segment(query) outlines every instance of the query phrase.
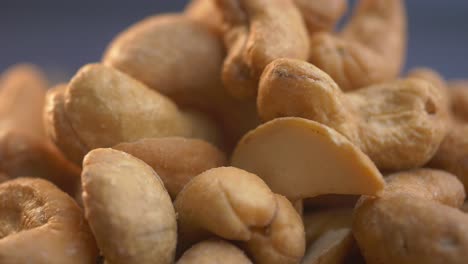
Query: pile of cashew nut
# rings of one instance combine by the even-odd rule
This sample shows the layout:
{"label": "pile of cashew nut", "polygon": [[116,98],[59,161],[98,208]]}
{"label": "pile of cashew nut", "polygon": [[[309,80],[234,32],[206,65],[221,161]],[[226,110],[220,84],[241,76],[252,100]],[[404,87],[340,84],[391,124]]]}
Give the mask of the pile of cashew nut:
{"label": "pile of cashew nut", "polygon": [[402,74],[406,50],[407,28],[405,0],[359,0],[350,19],[337,31],[337,26],[349,7],[346,0],[193,0],[182,13],[157,15],[142,20],[119,34],[109,45],[101,61],[85,65],[66,83],[51,85],[40,68],[27,64],[16,65],[3,72],[0,79],[0,263],[11,264],[248,264],[334,264],[351,263],[388,264],[460,264],[468,262],[468,205],[464,204],[468,187],[468,80],[446,80],[434,70],[422,67]]}

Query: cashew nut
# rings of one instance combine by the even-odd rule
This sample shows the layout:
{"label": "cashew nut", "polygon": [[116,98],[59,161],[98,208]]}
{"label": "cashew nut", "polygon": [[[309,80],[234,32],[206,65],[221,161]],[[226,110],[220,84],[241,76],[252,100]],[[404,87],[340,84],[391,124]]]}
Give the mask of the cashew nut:
{"label": "cashew nut", "polygon": [[453,81],[448,83],[450,94],[451,104],[451,108],[452,112],[456,118],[462,122],[468,123],[468,81]]}
{"label": "cashew nut", "polygon": [[395,79],[399,74],[404,62],[406,50],[406,17],[404,5],[404,0],[360,0],[350,21],[339,34],[324,32],[312,35],[310,42],[310,62],[330,75],[339,85],[345,91],[358,89],[373,84]]}
{"label": "cashew nut", "polygon": [[195,242],[203,240],[213,234],[225,239],[241,241],[241,245],[247,250],[256,263],[297,263],[302,259],[305,249],[305,241],[304,228],[301,219],[290,202],[282,196],[275,195],[261,179],[255,175],[233,167],[224,167],[209,170],[199,175],[189,182],[176,198],[175,207],[178,215],[179,233],[179,250],[183,250]]}
{"label": "cashew nut", "polygon": [[177,264],[217,264],[221,263],[226,264],[252,264],[252,262],[245,256],[244,252],[235,246],[227,242],[220,240],[209,240],[198,243],[185,252],[181,258],[177,262]]}
{"label": "cashew nut", "polygon": [[333,30],[338,22],[342,17],[347,9],[347,0],[294,0],[298,8],[301,12],[305,21],[308,31],[311,36],[318,32],[329,31]]}
{"label": "cashew nut", "polygon": [[444,94],[438,89],[429,83],[420,79],[410,79],[398,80],[372,86],[348,93],[343,93],[330,76],[311,64],[302,61],[287,59],[279,59],[270,64],[262,75],[259,91],[258,102],[259,115],[265,120],[270,120],[277,117],[294,116],[315,120],[336,130],[345,136],[371,158],[378,168],[384,170],[397,170],[420,167],[429,161],[436,151],[447,132],[448,128],[446,124],[446,110],[444,106]]}
{"label": "cashew nut", "polygon": [[425,169],[394,174],[388,178],[386,189],[376,197],[362,197],[355,209],[353,224],[353,232],[363,255],[369,264],[402,263],[464,263],[468,257],[468,216],[457,209],[463,204],[465,197],[463,185],[453,176],[445,172]]}
{"label": "cashew nut", "polygon": [[249,132],[238,144],[231,158],[231,164],[236,167],[244,169],[261,177],[275,193],[284,195],[293,201],[325,194],[374,194],[383,188],[384,182],[381,174],[367,156],[340,134],[332,129],[310,120],[292,117],[293,118],[281,118],[270,121]]}
{"label": "cashew nut", "polygon": [[222,78],[226,89],[233,96],[240,99],[254,98],[257,92],[259,78],[265,67],[274,59],[286,57],[305,60],[309,55],[309,41],[306,27],[299,11],[292,0],[215,0],[222,13],[226,28],[224,36],[225,42],[228,49],[228,55],[224,62],[224,67],[222,73]]}
{"label": "cashew nut", "polygon": [[47,264],[87,264],[96,262],[98,254],[96,243],[81,210],[72,198],[65,194],[52,184],[42,179],[20,178],[0,184],[0,263],[24,263]]}
{"label": "cashew nut", "polygon": [[328,264],[345,263],[346,258],[353,252],[354,241],[352,233],[350,228],[343,228],[341,229],[331,230],[325,233],[316,241],[309,247],[303,260],[301,264]]}
{"label": "cashew nut", "polygon": [[108,149],[97,149],[90,152],[84,159],[82,176],[83,198],[86,217],[95,236],[100,249],[107,261],[113,264],[141,264],[158,262],[162,264],[173,263],[177,237],[177,229],[176,218],[171,199],[158,175],[146,164],[133,156],[116,150]]}
{"label": "cashew nut", "polygon": [[173,138],[160,138],[144,139],[130,143],[123,143],[118,145],[113,148],[130,154],[140,159],[149,165],[158,173],[173,200],[182,189],[192,178],[205,171],[214,168],[226,165],[226,159],[225,154],[212,145],[201,140],[172,137]]}

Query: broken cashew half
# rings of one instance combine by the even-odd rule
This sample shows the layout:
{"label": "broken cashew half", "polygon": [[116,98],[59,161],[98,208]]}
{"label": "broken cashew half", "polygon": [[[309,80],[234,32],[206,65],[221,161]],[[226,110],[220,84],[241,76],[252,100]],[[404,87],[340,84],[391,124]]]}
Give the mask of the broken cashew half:
{"label": "broken cashew half", "polygon": [[297,263],[303,258],[305,247],[305,241],[304,228],[300,217],[292,205],[286,198],[274,194],[262,180],[255,175],[233,167],[223,167],[209,170],[199,175],[187,184],[177,197],[174,204],[178,215],[179,239],[179,250],[184,250],[193,244],[214,235],[225,239],[238,241],[256,263]]}
{"label": "broken cashew half", "polygon": [[344,135],[370,157],[380,170],[393,170],[391,171],[420,167],[429,161],[436,152],[448,129],[446,122],[446,112],[443,92],[428,82],[420,79],[410,78],[371,86],[347,93],[343,93],[339,87],[329,75],[313,65],[303,61],[287,59],[279,59],[270,64],[262,75],[257,103],[260,116],[267,121],[278,117],[295,116],[314,120],[332,128]]}
{"label": "broken cashew half", "polygon": [[374,264],[399,263],[403,264],[416,263],[464,263],[468,256],[468,215],[459,210],[465,199],[465,192],[462,184],[452,175],[442,171],[422,169],[391,175],[387,180],[387,188],[376,197],[366,196],[362,197],[355,209],[353,224],[353,232],[363,255],[367,263]]}
{"label": "broken cashew half", "polygon": [[257,175],[263,179],[274,192],[285,196],[294,201],[301,199],[313,197],[324,194],[374,194],[383,188],[384,181],[382,176],[370,159],[347,139],[334,130],[316,122],[301,118],[290,117],[274,119],[260,126],[246,135],[238,144],[231,158],[231,164],[236,167],[244,169]]}

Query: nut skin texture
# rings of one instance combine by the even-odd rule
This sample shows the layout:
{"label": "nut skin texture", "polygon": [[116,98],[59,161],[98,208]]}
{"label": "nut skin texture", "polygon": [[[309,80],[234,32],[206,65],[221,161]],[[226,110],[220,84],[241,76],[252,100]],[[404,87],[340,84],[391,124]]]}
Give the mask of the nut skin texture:
{"label": "nut skin texture", "polygon": [[[150,88],[168,97],[180,106],[193,108],[202,111],[215,119],[222,127],[226,136],[226,146],[232,146],[246,132],[254,127],[259,123],[254,100],[240,102],[230,97],[223,87],[220,74],[225,56],[225,50],[220,36],[209,30],[206,25],[195,19],[181,15],[169,14],[150,17],[130,27],[114,39],[108,47],[103,59],[104,64],[116,68],[142,82]],[[211,12],[210,17],[220,12]]]}
{"label": "nut skin texture", "polygon": [[0,184],[0,220],[2,224],[0,228],[0,262],[11,264],[29,263],[46,264],[60,264],[64,263],[77,264],[94,264],[98,256],[98,250],[93,236],[84,218],[82,211],[71,197],[61,191],[51,183],[41,179],[20,178]]}
{"label": "nut skin texture", "polygon": [[395,79],[399,74],[405,58],[406,48],[406,17],[404,5],[404,0],[360,0],[351,19],[339,34],[325,32],[313,34],[310,41],[310,57],[309,61],[329,74],[340,86],[345,91],[353,90],[373,84]]}
{"label": "nut skin texture", "polygon": [[196,244],[186,251],[180,259],[175,263],[180,264],[221,264],[219,263],[228,264],[253,264],[246,256],[242,250],[231,244],[222,240],[207,240]]}
{"label": "nut skin texture", "polygon": [[[48,111],[50,117],[55,115],[49,113],[57,111],[56,118],[45,119],[54,122],[48,125],[53,126],[56,134],[63,138],[67,132],[74,131],[71,135],[78,144],[59,144],[64,153],[72,153],[75,163],[82,158],[82,154],[93,149],[103,147],[111,147],[122,142],[130,142],[143,138],[156,137],[179,136],[201,138],[218,144],[221,140],[217,128],[210,120],[196,112],[182,111],[169,99],[149,89],[141,83],[133,79],[127,75],[109,67],[97,64],[92,64],[83,67],[70,82],[63,95],[63,103],[60,96],[55,97],[55,107]],[[65,121],[69,124],[61,124]]]}
{"label": "nut skin texture", "polygon": [[233,167],[223,167],[207,171],[194,178],[178,195],[175,202],[175,207],[178,215],[179,233],[179,250],[184,250],[189,246],[208,237],[213,234],[225,239],[241,241],[242,247],[247,249],[255,263],[298,263],[304,254],[305,246],[305,237],[301,219],[290,202],[283,197],[273,194],[265,183],[255,175]]}
{"label": "nut skin texture", "polygon": [[263,120],[271,120],[278,117],[293,116],[311,119],[335,129],[355,144],[374,161],[379,169],[394,171],[419,167],[428,162],[435,153],[446,134],[448,128],[446,124],[447,114],[444,101],[444,94],[430,83],[421,79],[411,78],[370,86],[353,92],[343,93],[330,76],[313,65],[302,61],[287,59],[279,59],[268,65],[261,79],[258,98],[257,102],[259,113]]}
{"label": "nut skin texture", "polygon": [[69,162],[47,138],[41,117],[47,86],[46,76],[35,66],[26,64],[14,66],[1,75],[0,83],[0,171],[10,178],[25,177],[39,177],[51,181],[69,194],[73,194],[79,182],[80,171],[78,167]]}
{"label": "nut skin texture", "polygon": [[155,138],[139,140],[131,143],[123,143],[118,145],[113,148],[130,154],[135,157],[140,159],[152,167],[158,174],[162,180],[172,199],[174,199],[181,190],[192,178],[210,169],[224,166],[227,163],[225,154],[214,146],[201,140],[176,137],[171,137],[167,138]]}
{"label": "nut skin texture", "polygon": [[224,38],[228,53],[222,72],[222,77],[225,88],[233,97],[245,100],[256,96],[259,78],[266,65],[275,59],[285,57],[306,60],[309,54],[309,41],[306,27],[299,11],[291,0],[216,0],[216,4],[221,10],[226,29],[224,34]]}
{"label": "nut skin texture", "polygon": [[98,245],[107,261],[114,264],[153,263],[157,259],[159,264],[173,263],[177,237],[177,226],[175,214],[171,199],[158,175],[147,165],[140,160],[126,153],[110,149],[97,149],[90,152],[84,159],[82,176],[83,196],[85,215],[96,238]]}
{"label": "nut skin texture", "polygon": [[317,32],[332,31],[347,10],[347,0],[316,0],[312,1],[308,0],[294,0],[296,5],[302,14],[306,24],[308,30],[310,35],[317,33]]}
{"label": "nut skin texture", "polygon": [[355,208],[353,224],[353,233],[367,263],[427,263],[464,263],[468,256],[467,215],[457,209],[463,204],[465,197],[463,186],[454,176],[442,171],[421,169],[392,175],[388,179],[387,188],[377,197],[363,196]]}
{"label": "nut skin texture", "polygon": [[460,120],[461,122],[468,123],[468,80],[461,80],[459,81],[452,81],[448,83],[450,93],[451,105],[451,109],[456,119]]}

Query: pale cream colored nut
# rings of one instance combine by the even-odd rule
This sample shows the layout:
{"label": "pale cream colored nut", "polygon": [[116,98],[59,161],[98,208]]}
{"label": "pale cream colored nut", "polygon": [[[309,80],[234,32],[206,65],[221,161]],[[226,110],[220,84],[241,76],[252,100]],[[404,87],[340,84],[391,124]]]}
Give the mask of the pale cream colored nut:
{"label": "pale cream colored nut", "polygon": [[310,35],[314,34],[318,32],[329,31],[333,30],[346,11],[347,9],[347,0],[294,0],[298,8],[301,12],[306,24],[308,30]]}
{"label": "pale cream colored nut", "polygon": [[227,163],[225,154],[209,143],[196,139],[190,139],[174,137],[168,138],[158,138],[144,139],[130,143],[123,143],[118,145],[113,148],[130,154],[140,159],[149,165],[158,173],[170,195],[173,200],[186,184],[193,178],[201,173],[213,168],[222,167]]}
{"label": "pale cream colored nut", "polygon": [[82,176],[83,198],[85,210],[85,215],[96,238],[98,246],[108,262],[114,264],[131,264],[136,263],[141,264],[158,262],[162,264],[173,263],[177,238],[177,228],[176,217],[171,199],[158,175],[146,164],[140,160],[126,153],[110,149],[98,149],[90,152],[84,159]]}
{"label": "pale cream colored nut", "polygon": [[181,15],[172,14],[151,17],[135,24],[116,37],[109,46],[103,58],[104,64],[114,67],[142,82],[152,89],[170,98],[178,105],[203,111],[215,118],[222,126],[226,135],[227,145],[233,146],[240,137],[259,123],[254,100],[246,102],[239,102],[230,97],[223,87],[220,74],[225,54],[223,43],[219,36],[212,32],[203,24]]}
{"label": "pale cream colored nut", "polygon": [[375,166],[367,156],[342,135],[330,128],[310,120],[292,117],[290,118],[281,118],[270,121],[249,132],[239,143],[231,158],[231,164],[236,167],[244,169],[261,177],[275,193],[284,195],[293,201],[325,194],[374,194],[384,187],[384,181],[382,176]]}
{"label": "pale cream colored nut", "polygon": [[404,0],[360,0],[351,19],[339,34],[324,32],[312,35],[310,42],[310,62],[326,72],[338,83],[343,90],[353,90],[373,84],[395,79],[399,74],[404,63],[406,52],[406,17],[404,5]]}
{"label": "pale cream colored nut", "polygon": [[222,24],[223,22],[222,16],[218,8],[215,3],[215,0],[191,0],[185,8],[184,14],[190,18],[203,24],[207,26],[207,27],[218,35],[222,36],[223,30]]}
{"label": "pale cream colored nut", "polygon": [[46,136],[44,126],[41,117],[47,86],[47,79],[39,69],[31,65],[19,65],[12,67],[3,74],[0,79],[0,171],[10,178],[25,177],[35,177],[44,178],[51,181],[69,194],[73,194],[79,182],[79,168],[68,161],[64,157]]}
{"label": "pale cream colored nut", "polygon": [[308,248],[305,256],[301,264],[330,264],[345,263],[347,258],[353,251],[355,242],[350,228],[344,228],[340,229],[333,229],[326,232],[322,235]]}
{"label": "pale cream colored nut", "polygon": [[[221,141],[217,128],[211,121],[202,115],[195,112],[182,111],[170,100],[164,96],[147,88],[146,86],[127,75],[109,67],[97,64],[92,64],[83,67],[73,78],[61,97],[60,90],[52,94],[48,101],[54,105],[46,108],[46,120],[51,121],[48,125],[52,126],[57,138],[65,138],[64,133],[71,139],[55,141],[65,154],[70,153],[76,163],[90,150],[101,147],[111,147],[122,142],[129,142],[144,138],[157,137],[178,136],[199,138],[216,143]],[[75,140],[78,144],[66,144],[71,140]]]}
{"label": "pale cream colored nut", "polygon": [[226,28],[224,36],[225,42],[228,49],[228,55],[224,62],[224,67],[222,73],[222,78],[226,89],[233,96],[240,99],[255,98],[257,91],[259,78],[265,67],[273,60],[285,57],[306,60],[309,55],[309,39],[304,22],[299,11],[292,0],[215,0],[222,13]]}
{"label": "pale cream colored nut", "polygon": [[221,264],[219,263],[228,264],[252,264],[252,263],[242,250],[231,244],[222,240],[208,240],[196,244],[186,251],[180,259],[175,263],[180,264]]}
{"label": "pale cream colored nut", "polygon": [[468,216],[458,209],[463,203],[465,199],[465,192],[462,184],[452,175],[442,171],[423,169],[395,174],[389,177],[386,189],[376,197],[363,196],[355,209],[353,224],[353,233],[367,263],[372,264],[399,263],[403,264],[410,263],[464,263],[468,257]]}
{"label": "pale cream colored nut", "polygon": [[95,263],[98,256],[98,251],[95,241],[81,210],[71,197],[61,191],[51,183],[41,179],[21,178],[0,184],[0,263],[10,264],[23,263],[48,264],[86,264]]}
{"label": "pale cream colored nut", "polygon": [[367,87],[353,92],[343,93],[330,76],[313,65],[303,61],[287,59],[279,59],[270,64],[263,73],[259,89],[258,104],[259,113],[263,120],[268,120],[285,116],[295,116],[310,119],[331,127],[345,136],[371,158],[380,170],[399,170],[420,167],[429,161],[436,152],[448,129],[446,124],[447,112],[444,103],[444,93],[430,83],[418,78],[399,80]]}
{"label": "pale cream colored nut", "polygon": [[316,211],[305,213],[303,217],[304,226],[305,228],[307,245],[311,245],[315,241],[321,236],[328,232],[328,231],[341,229],[350,228],[352,223],[352,215],[353,211],[352,208],[334,208],[332,209],[324,209]]}
{"label": "pale cream colored nut", "polygon": [[224,167],[209,170],[194,178],[178,195],[175,202],[175,207],[178,215],[179,233],[179,250],[184,250],[192,244],[214,235],[230,240],[240,241],[243,248],[245,248],[256,263],[299,263],[305,252],[305,236],[302,221],[292,205],[286,198],[273,194],[265,183],[255,175],[233,167]]}

